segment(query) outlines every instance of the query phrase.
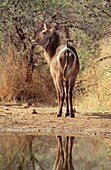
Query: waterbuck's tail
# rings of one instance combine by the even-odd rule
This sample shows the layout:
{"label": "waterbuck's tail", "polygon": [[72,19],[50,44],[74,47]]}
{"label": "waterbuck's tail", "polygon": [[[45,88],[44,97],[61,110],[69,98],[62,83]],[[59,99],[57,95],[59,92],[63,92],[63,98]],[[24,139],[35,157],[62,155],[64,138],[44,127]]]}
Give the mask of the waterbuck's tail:
{"label": "waterbuck's tail", "polygon": [[76,60],[78,60],[78,56],[76,51],[75,48],[74,48],[71,46],[67,45],[67,48],[65,54],[64,52],[65,63],[64,67],[63,76],[64,80],[67,80],[69,75],[73,72],[74,72],[76,65]]}
{"label": "waterbuck's tail", "polygon": [[66,82],[67,79],[66,74],[68,63],[68,61],[69,53],[67,49],[65,53],[64,52],[65,63],[63,71],[63,78]]}
{"label": "waterbuck's tail", "polygon": [[59,67],[60,70],[63,75],[63,77],[64,81],[68,80],[68,78],[72,71],[73,72],[74,70],[76,65],[76,61],[78,57],[75,49],[71,46],[65,46],[58,54],[57,58]]}

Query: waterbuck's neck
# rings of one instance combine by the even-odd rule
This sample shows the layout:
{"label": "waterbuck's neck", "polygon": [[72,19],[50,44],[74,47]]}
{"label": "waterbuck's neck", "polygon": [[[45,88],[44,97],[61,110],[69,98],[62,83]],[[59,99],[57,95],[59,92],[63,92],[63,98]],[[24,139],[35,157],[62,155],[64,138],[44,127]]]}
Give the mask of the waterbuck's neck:
{"label": "waterbuck's neck", "polygon": [[54,32],[53,35],[49,40],[49,42],[47,46],[44,50],[44,54],[46,59],[48,63],[49,65],[51,61],[51,60],[55,54],[56,53],[56,49],[60,46],[60,38],[58,33],[56,32]]}

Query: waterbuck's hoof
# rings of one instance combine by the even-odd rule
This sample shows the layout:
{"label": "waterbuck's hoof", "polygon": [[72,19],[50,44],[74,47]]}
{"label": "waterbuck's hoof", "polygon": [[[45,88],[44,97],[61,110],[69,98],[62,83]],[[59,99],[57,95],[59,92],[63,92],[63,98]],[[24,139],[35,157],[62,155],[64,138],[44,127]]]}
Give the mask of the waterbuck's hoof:
{"label": "waterbuck's hoof", "polygon": [[76,113],[76,109],[74,108],[73,112]]}
{"label": "waterbuck's hoof", "polygon": [[65,115],[66,117],[69,116],[69,113],[66,113]]}
{"label": "waterbuck's hoof", "polygon": [[71,118],[75,118],[75,114],[73,114],[75,113],[71,114]]}
{"label": "waterbuck's hoof", "polygon": [[58,112],[57,117],[61,117],[61,114],[59,113]]}

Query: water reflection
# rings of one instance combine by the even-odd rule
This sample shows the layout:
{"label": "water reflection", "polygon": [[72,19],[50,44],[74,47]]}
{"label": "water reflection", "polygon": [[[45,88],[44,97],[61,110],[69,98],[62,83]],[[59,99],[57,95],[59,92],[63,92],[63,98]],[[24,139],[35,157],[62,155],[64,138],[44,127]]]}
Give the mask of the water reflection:
{"label": "water reflection", "polygon": [[39,135],[35,136],[27,135],[11,135],[13,136],[5,135],[0,135],[0,170],[110,170],[111,168],[111,139],[95,138],[72,137],[58,136],[57,137],[53,136],[47,136]]}
{"label": "water reflection", "polygon": [[55,162],[54,165],[53,170],[74,170],[72,159],[72,150],[74,141],[74,137],[67,137],[69,136],[65,137],[59,136],[57,137],[58,145],[58,149]]}

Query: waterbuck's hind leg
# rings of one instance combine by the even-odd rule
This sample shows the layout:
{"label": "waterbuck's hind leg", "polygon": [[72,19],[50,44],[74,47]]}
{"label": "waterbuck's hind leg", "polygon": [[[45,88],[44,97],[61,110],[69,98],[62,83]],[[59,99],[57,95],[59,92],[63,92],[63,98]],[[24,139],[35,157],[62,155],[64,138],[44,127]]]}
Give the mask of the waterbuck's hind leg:
{"label": "waterbuck's hind leg", "polygon": [[65,95],[66,99],[66,112],[65,116],[69,116],[69,108],[68,95],[68,81],[65,82],[66,88],[66,97]]}
{"label": "waterbuck's hind leg", "polygon": [[[58,108],[60,108],[60,94],[58,90],[57,94],[58,100]],[[60,111],[58,111],[57,116],[57,117],[61,117]]]}
{"label": "waterbuck's hind leg", "polygon": [[72,94],[73,88],[70,88],[70,93],[69,91],[70,95],[70,109],[71,117],[74,118],[75,118],[75,109],[73,109],[72,98]]}

